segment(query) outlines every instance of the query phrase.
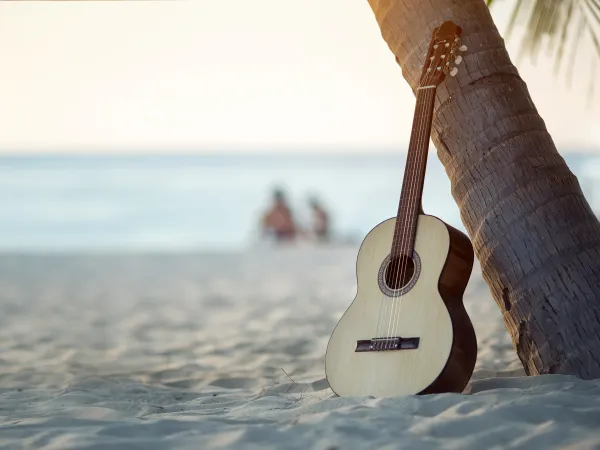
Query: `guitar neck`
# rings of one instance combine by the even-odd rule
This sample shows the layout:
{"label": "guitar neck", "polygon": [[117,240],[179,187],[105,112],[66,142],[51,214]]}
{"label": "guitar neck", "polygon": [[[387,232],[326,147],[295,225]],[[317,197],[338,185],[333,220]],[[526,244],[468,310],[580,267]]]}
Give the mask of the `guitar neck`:
{"label": "guitar neck", "polygon": [[422,207],[422,194],[425,175],[430,136],[436,92],[436,86],[427,86],[418,88],[416,96],[416,104],[402,188],[392,246],[392,257],[404,255],[411,257],[413,251],[417,221]]}

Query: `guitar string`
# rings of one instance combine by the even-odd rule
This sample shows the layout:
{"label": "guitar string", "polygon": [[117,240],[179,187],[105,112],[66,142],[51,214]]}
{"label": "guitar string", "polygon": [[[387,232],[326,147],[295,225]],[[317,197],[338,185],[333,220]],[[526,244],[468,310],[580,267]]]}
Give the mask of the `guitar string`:
{"label": "guitar string", "polygon": [[[391,312],[386,342],[388,349],[392,344],[392,338],[396,333],[397,326],[400,322],[400,318],[402,306],[402,298],[404,294],[404,285],[400,287],[400,295],[393,298],[392,314]],[[414,248],[409,250],[408,255],[400,255],[400,259],[394,281],[394,285],[400,283],[404,280],[410,259],[413,263],[413,275],[414,277],[417,264],[414,255]],[[411,179],[406,201],[405,211],[410,212],[414,208],[418,207],[420,184],[417,180]],[[402,225],[402,243],[400,248],[404,247],[404,243],[410,242],[412,236],[416,231],[416,226],[418,223],[418,215],[417,217],[417,223],[407,220]],[[431,126],[424,121],[418,132],[418,136],[415,140],[417,145],[421,146],[425,145],[428,149],[430,136],[426,131]],[[430,88],[431,92],[425,92],[423,96],[423,100],[422,114],[429,114],[429,105],[432,99],[435,100],[436,88]],[[420,170],[420,166],[426,161],[427,155],[426,151],[421,154],[417,153],[412,162],[413,166],[412,174],[418,174]],[[432,66],[429,62],[429,76],[423,84],[423,87],[429,86],[437,70],[437,63]],[[395,303],[398,303],[398,312],[394,313]],[[439,45],[443,42],[434,44],[434,50],[436,44]],[[420,210],[415,213],[420,214]],[[416,238],[412,246],[413,248]]]}
{"label": "guitar string", "polygon": [[[416,222],[410,221],[406,221],[404,225],[406,233],[406,241],[409,242],[416,231],[421,208],[417,209],[421,196],[419,195],[420,185],[419,179],[413,179],[412,184],[406,199],[406,209],[409,214],[417,214]],[[419,144],[421,147],[421,153],[417,154],[413,162],[414,167],[413,173],[419,175],[423,170],[422,166],[427,158],[427,149],[430,136],[427,132],[429,125],[425,122],[424,127],[421,131],[422,135],[419,140]],[[415,276],[417,268],[417,264],[413,248],[409,248],[407,253],[398,266],[399,278],[397,272],[395,282],[399,284],[404,282],[411,259],[413,264],[413,277]],[[402,306],[402,298],[405,293],[403,289],[398,297],[398,312],[392,315],[392,324],[390,332],[390,338],[395,334],[400,321]],[[435,98],[435,89],[431,88],[431,92],[426,92],[423,98],[425,114],[429,116],[429,106],[433,96]],[[416,241],[416,238],[413,242],[413,247]],[[401,290],[406,286],[402,285]]]}
{"label": "guitar string", "polygon": [[[422,329],[425,324],[426,324],[428,311],[431,302],[427,302],[425,308],[425,310],[422,316],[422,318],[419,329]],[[417,355],[415,365],[417,368],[420,362],[420,357],[422,352],[418,352]],[[460,44],[460,38],[456,37],[454,40],[455,48]],[[425,334],[420,341],[421,346],[425,345],[425,336],[426,338]],[[412,371],[412,377],[410,378],[414,379],[415,373],[415,371]]]}
{"label": "guitar string", "polygon": [[[411,166],[410,179],[408,180],[408,188],[405,201],[403,208],[405,213],[404,217],[408,219],[408,215],[416,205],[418,198],[418,183],[415,183],[415,175],[418,175],[420,165],[423,157],[418,153],[414,155],[409,163]],[[391,337],[394,337],[395,329],[399,318],[402,305],[403,290],[404,286],[399,286],[400,295],[393,295],[392,302],[392,309],[389,320],[386,344],[388,349],[392,344]],[[393,285],[395,286],[403,282],[410,259],[414,260],[414,255],[408,254],[401,254],[393,278]],[[410,242],[413,224],[411,220],[406,220],[401,224],[402,236],[400,246],[395,248],[395,250],[402,250],[406,244]],[[426,133],[427,125],[425,123],[418,129],[415,141],[415,146],[422,146],[427,138]],[[421,120],[427,112],[427,106],[430,100],[431,94],[429,90],[433,91],[435,89],[429,89],[421,96],[422,107]],[[398,312],[396,312],[396,306],[397,304]],[[416,269],[416,263],[413,264]]]}
{"label": "guitar string", "polygon": [[[381,299],[380,314],[377,327],[376,337],[385,337],[380,335],[382,335],[386,329],[384,325],[386,321],[380,322],[382,310],[386,309],[386,314],[383,314],[384,318],[386,316],[390,317],[393,314],[394,298],[393,294],[391,302],[390,299],[386,294],[382,293]],[[381,350],[383,347],[388,348],[384,338],[375,344],[375,348]],[[415,116],[418,117],[423,109],[423,104],[418,101],[415,110]],[[390,260],[388,263],[388,268],[384,269],[383,283],[387,285],[387,271],[390,267],[392,258],[390,254]],[[408,160],[406,169],[410,170],[409,162]],[[418,127],[414,132],[418,134],[420,130]],[[387,339],[387,331],[389,331],[389,325],[385,335]],[[392,246],[392,254],[393,252],[394,245]]]}
{"label": "guitar string", "polygon": [[[430,302],[425,303],[425,310],[422,316],[421,322],[418,329],[422,329],[423,327],[427,322],[427,313],[429,310]],[[421,359],[421,353],[423,352],[419,352],[418,351],[417,356],[415,363],[415,367],[418,367]],[[460,37],[459,39],[458,37],[454,39],[454,44],[459,44],[460,42]],[[410,379],[414,380],[415,375],[415,371],[412,371]],[[425,345],[425,339],[421,339],[420,342],[421,346]],[[422,337],[425,338],[425,336]]]}
{"label": "guitar string", "polygon": [[[419,170],[416,166],[419,160],[418,155],[412,156],[407,161],[406,173],[407,177],[407,197],[405,205],[400,204],[400,212],[407,209],[411,202],[410,198],[413,192],[414,184],[412,180],[413,176]],[[392,294],[391,302],[387,302],[392,304],[390,309],[387,330],[383,341],[385,350],[390,349],[393,330],[392,325],[397,302],[400,303],[402,295],[399,296]],[[398,247],[403,248],[406,238],[406,227],[409,225],[405,222],[401,224],[401,240],[400,244],[393,245],[388,266],[389,269],[394,259],[393,256]],[[418,95],[419,104],[416,109],[417,114],[415,115],[417,119],[423,116],[426,111],[426,99],[430,92],[425,92],[424,95]],[[415,146],[421,146],[424,133],[427,127],[421,123],[415,130],[413,142]],[[384,282],[391,278],[392,282],[392,287],[396,285],[401,269],[402,264],[400,260],[395,271],[389,279],[386,275]],[[422,84],[420,82],[420,87],[427,86],[434,74],[430,74]],[[427,66],[431,66],[431,62],[427,62]]]}
{"label": "guitar string", "polygon": [[[430,131],[428,134],[426,129],[430,129],[430,122],[425,122],[422,131],[425,134],[419,139],[419,143],[425,145],[425,151],[417,155],[414,161],[415,167],[412,173],[424,172],[420,166],[426,162],[430,137]],[[400,282],[404,281],[409,262],[412,260],[413,264],[413,277],[417,266],[416,260],[414,257],[414,245],[416,242],[416,235],[413,244],[413,248],[408,251],[413,254],[403,255],[404,257],[399,265],[398,270],[401,274],[400,279],[396,278],[396,282]],[[421,198],[419,191],[420,189],[422,195],[421,183],[412,183],[407,200],[407,210],[410,211],[414,208],[418,208],[418,203]],[[398,300],[398,312],[392,315],[393,324],[389,332],[390,338],[397,334],[397,328],[400,323],[402,304],[402,298],[405,291],[401,291]],[[424,103],[424,108],[429,116],[430,102],[435,100],[437,86],[431,89],[432,92],[427,92],[423,99]],[[403,225],[408,232],[407,239],[409,242],[415,233],[418,225],[419,209],[416,223],[406,221]],[[437,66],[437,63],[429,68],[430,75],[424,85],[428,86],[435,75],[438,67],[442,70],[444,66]],[[433,45],[440,45],[446,41],[442,41]],[[417,193],[413,199],[413,193]]]}
{"label": "guitar string", "polygon": [[[395,309],[397,296],[392,292],[391,300],[385,296],[383,298],[387,305],[388,324],[384,339],[380,343],[379,348],[389,349],[390,345],[389,336],[390,338],[390,328]],[[395,286],[400,268],[400,264],[397,265],[396,273],[388,274],[387,270],[392,268],[393,255],[399,246],[397,242],[392,248],[388,265],[384,272],[384,279],[383,281],[386,285],[388,280],[392,281],[391,286]],[[408,197],[412,191],[412,186],[409,181],[413,171],[414,158],[407,159],[406,174]],[[418,146],[421,141],[421,134],[423,130],[423,124],[414,129],[413,143]],[[415,116],[417,118],[421,116],[425,107],[422,96],[418,94],[418,102]],[[405,223],[402,223],[400,248],[404,243],[405,235],[404,231]],[[426,86],[430,79],[426,79],[421,85]],[[400,204],[399,210],[401,211],[407,207]],[[427,62],[426,67],[431,65],[431,60]],[[383,329],[380,333],[383,334]]]}
{"label": "guitar string", "polygon": [[[387,295],[383,294],[382,297],[382,306],[385,305],[386,312],[385,316],[392,317],[394,306],[394,296],[392,293],[391,301]],[[392,246],[392,251],[390,255],[390,259],[388,262],[388,267],[384,270],[383,283],[386,284],[388,279],[393,279],[393,276],[388,277],[387,269],[391,269],[392,257],[395,246]],[[389,327],[389,320],[388,323],[388,328],[384,326],[385,322],[382,323],[381,330],[379,327],[379,323],[376,336],[379,337],[386,330],[385,337],[386,339],[388,337]],[[415,117],[419,117],[422,113],[423,105],[418,97],[415,112]],[[409,177],[412,168],[409,160],[407,160],[406,173]],[[388,348],[386,340],[379,341],[378,349],[383,347]],[[418,126],[415,130],[415,135],[419,134],[420,130]],[[402,210],[402,204],[398,209]],[[383,309],[383,306],[380,311]]]}
{"label": "guitar string", "polygon": [[[380,294],[380,303],[379,314],[376,327],[375,338],[383,338],[382,334],[384,329],[383,324],[381,320],[383,316],[389,316],[390,303],[389,299],[383,290]],[[390,256],[390,260],[387,267],[383,270],[383,279],[380,281],[385,285],[387,285],[387,271],[391,262],[391,254]],[[374,348],[377,350],[381,350],[384,344],[383,340],[379,340],[374,342]],[[420,107],[420,106],[417,100],[415,107],[415,117]],[[386,312],[385,314],[381,314],[385,308]]]}

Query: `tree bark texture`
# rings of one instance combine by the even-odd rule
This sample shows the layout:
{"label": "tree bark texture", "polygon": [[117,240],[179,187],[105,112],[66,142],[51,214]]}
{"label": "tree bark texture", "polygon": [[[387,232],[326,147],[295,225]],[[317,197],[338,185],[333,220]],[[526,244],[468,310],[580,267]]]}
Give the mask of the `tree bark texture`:
{"label": "tree bark texture", "polygon": [[557,151],[555,145],[533,103],[525,83],[512,63],[484,0],[368,0],[385,40],[402,68],[403,76],[415,91],[433,29],[448,19],[463,28],[462,42],[468,46],[456,78],[447,77],[438,90],[431,137],[452,184],[452,192],[482,268],[483,276],[503,314],[504,321],[526,373],[532,375],[549,373],[572,374],[585,379],[600,378],[600,224],[583,195],[579,183]]}

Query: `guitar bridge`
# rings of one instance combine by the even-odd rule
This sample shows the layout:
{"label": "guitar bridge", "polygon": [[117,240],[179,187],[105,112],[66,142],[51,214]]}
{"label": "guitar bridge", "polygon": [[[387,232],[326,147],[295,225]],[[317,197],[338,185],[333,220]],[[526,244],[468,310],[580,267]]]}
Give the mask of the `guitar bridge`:
{"label": "guitar bridge", "polygon": [[404,338],[400,337],[390,337],[388,338],[375,338],[368,340],[358,340],[355,352],[389,351],[417,349],[421,338],[417,337]]}

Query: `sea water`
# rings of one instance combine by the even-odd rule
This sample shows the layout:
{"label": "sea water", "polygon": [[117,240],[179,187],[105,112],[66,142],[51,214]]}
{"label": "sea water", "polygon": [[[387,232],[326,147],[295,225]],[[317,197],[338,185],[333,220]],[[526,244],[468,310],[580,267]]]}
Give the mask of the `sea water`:
{"label": "sea water", "polygon": [[[360,242],[369,230],[383,220],[396,215],[406,155],[400,153],[393,155],[272,155],[99,156],[95,155],[67,156],[0,156],[0,251],[190,250],[234,250],[249,246],[258,240],[260,215],[269,203],[273,187],[282,187],[288,195],[296,219],[303,227],[310,224],[309,196],[317,196],[330,212],[336,234]],[[450,193],[450,181],[433,151],[429,159],[424,190],[424,210],[464,231],[458,208]],[[567,153],[565,158],[571,169],[578,176],[586,196],[594,208],[600,183],[600,157]]]}

